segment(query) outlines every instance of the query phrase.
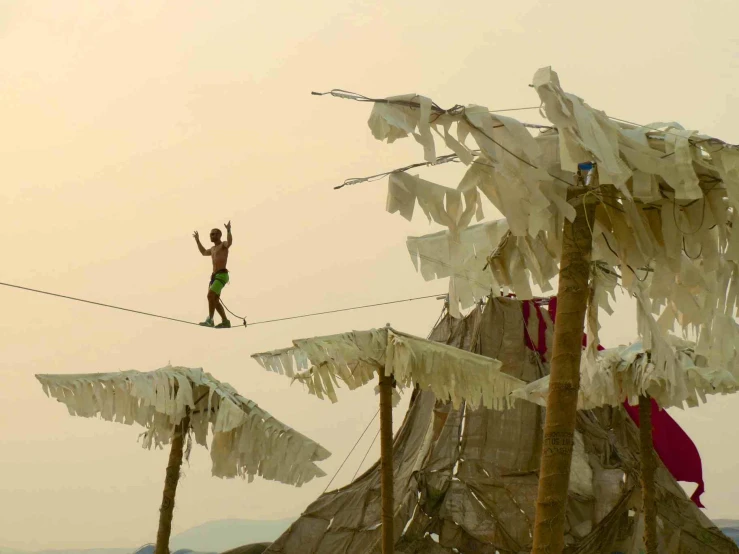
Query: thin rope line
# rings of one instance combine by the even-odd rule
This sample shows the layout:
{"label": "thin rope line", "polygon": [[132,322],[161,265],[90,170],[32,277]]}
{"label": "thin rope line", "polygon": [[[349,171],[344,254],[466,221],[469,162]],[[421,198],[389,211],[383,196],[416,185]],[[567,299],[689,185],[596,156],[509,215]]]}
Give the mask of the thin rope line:
{"label": "thin rope line", "polygon": [[[399,104],[414,108],[420,108],[420,102],[380,98],[372,98],[356,93],[339,89],[333,89],[330,91],[321,93],[315,92],[311,93],[318,96],[329,95],[336,97],[363,102],[368,102],[394,104]],[[612,116],[606,116],[607,118],[616,121],[643,128],[647,128],[661,133],[670,134],[681,137],[683,136],[668,130],[665,130]],[[457,114],[464,111],[464,107],[458,104],[449,109],[445,110],[432,102],[432,109],[439,113],[448,113]],[[541,109],[542,106],[530,106],[532,107],[512,108],[493,110],[485,110],[491,113],[499,112]],[[714,137],[710,137],[695,141],[695,143],[708,142],[715,142],[725,146],[733,147],[738,145],[731,144]]]}
{"label": "thin rope line", "polygon": [[374,438],[366,452],[359,465],[355,473],[352,478],[352,482],[355,480],[358,474],[368,455],[375,443],[380,433],[380,432],[379,428]]}
{"label": "thin rope line", "polygon": [[379,306],[417,300],[423,299],[436,298],[440,296],[445,296],[446,292],[442,294],[438,294],[404,299],[372,304],[353,307],[307,314],[274,319],[260,321],[249,323],[249,326],[280,321],[309,317],[318,315],[322,315],[340,312]]}
{"label": "thin rope line", "polygon": [[351,449],[342,463],[339,467],[334,475],[324,490],[322,494],[325,494],[328,489],[338,474],[345,464],[348,459],[367,431],[378,415],[380,410],[378,409],[377,411]]}
{"label": "thin rope line", "polygon": [[184,320],[136,310],[121,307],[103,303],[88,300],[40,290],[21,286],[8,283],[0,282],[0,285],[28,291],[57,297],[81,302],[120,310],[172,321],[193,325],[200,325],[196,323]]}
{"label": "thin rope line", "polygon": [[687,137],[669,130],[665,130],[631,121],[612,116],[605,115],[607,118],[619,122],[628,124],[636,127],[649,129],[656,132],[672,135],[681,138],[686,138],[693,145],[705,142],[713,142],[729,146],[735,146],[715,137],[709,136],[705,138],[692,141],[693,137]]}
{"label": "thin rope line", "polygon": [[[380,433],[380,429],[378,429],[377,433],[359,464],[352,478],[351,483],[355,480],[360,470]],[[427,338],[430,338],[433,331],[442,319],[447,308],[443,308],[439,317],[433,327]],[[352,450],[357,446],[363,436],[379,413],[379,408],[378,410],[370,423],[360,437]],[[351,450],[345,459],[344,463],[348,460]],[[341,466],[332,479],[333,480],[336,476],[341,468]],[[328,488],[328,485],[324,491],[324,494]]]}
{"label": "thin rope line", "polygon": [[[367,102],[404,105],[413,108],[420,108],[420,102],[416,102],[405,100],[400,100],[381,98],[372,98],[356,93],[340,89],[333,89],[324,93],[312,92],[312,94],[317,96],[330,95],[339,98],[363,102]],[[616,121],[643,128],[647,128],[661,133],[670,134],[684,138],[688,138],[689,142],[693,145],[704,142],[711,142],[720,144],[722,148],[727,147],[737,148],[739,145],[731,144],[712,136],[692,142],[691,137],[684,137],[668,130],[666,131],[658,128],[611,116],[606,115],[607,118]],[[463,105],[457,104],[446,110],[438,106],[436,103],[432,102],[432,110],[440,115],[447,113],[454,115],[463,114],[465,109]],[[497,112],[526,110],[535,109],[541,109],[542,106],[531,107],[513,108],[494,110],[485,110],[491,113]],[[541,126],[548,128],[557,128],[555,127]]]}
{"label": "thin rope line", "polygon": [[244,328],[245,327],[247,326],[247,322],[245,317],[240,316],[232,312],[225,304],[219,296],[218,299],[219,302],[227,312],[238,319],[241,319],[243,323]]}
{"label": "thin rope line", "polygon": [[[437,116],[445,114],[460,115],[468,124],[506,152],[534,169],[539,169],[537,166],[517,155],[495,140],[469,120],[464,106],[457,104],[446,110],[432,102],[431,108]],[[330,95],[341,98],[363,102],[368,102],[403,105],[413,108],[420,108],[420,102],[416,102],[404,100],[382,99],[369,98],[360,94],[338,89],[334,89],[325,93],[311,92],[316,96]],[[737,145],[733,145],[714,137],[703,138],[698,140],[665,130],[607,115],[608,119],[641,128],[645,128],[662,133],[676,136],[687,139],[690,145],[694,147],[701,143],[719,144],[721,150],[727,147],[737,148]],[[339,189],[348,184],[355,184],[393,173],[406,170],[411,168],[403,168],[375,176],[369,179],[350,179],[342,185],[333,188]],[[485,110],[489,113],[535,109],[540,109],[540,106],[535,107],[512,108],[495,110]],[[553,178],[571,186],[569,182],[548,172],[547,173]],[[675,152],[666,153],[662,158],[673,156]],[[435,165],[435,163],[417,164],[416,167],[423,165]]]}
{"label": "thin rope line", "polygon": [[[351,178],[347,179],[340,185],[334,187],[334,189],[339,189],[345,186],[349,186],[365,182],[369,182],[383,178],[392,174],[403,172],[413,169],[426,166],[428,167],[453,162],[457,162],[460,157],[456,154],[447,154],[436,158],[433,162],[424,162],[414,163],[403,167],[380,173],[366,177],[358,178]],[[471,153],[474,157],[477,151],[471,151]]]}
{"label": "thin rope line", "polygon": [[487,110],[488,112],[493,113],[501,112],[518,111],[540,109],[540,106],[530,106],[532,107],[511,108],[503,109],[491,110]]}
{"label": "thin rope line", "polygon": [[[148,316],[182,323],[192,325],[200,326],[199,323],[184,320],[137,310],[130,309],[113,305],[60,294],[26,287],[0,281],[0,285],[42,294],[110,308]],[[254,325],[315,316],[380,306],[431,298],[436,298],[443,295],[438,294],[397,300],[339,309],[274,319],[254,322],[248,325]],[[232,327],[232,329],[237,329],[240,327]],[[237,316],[228,310],[232,315]]]}
{"label": "thin rope line", "polygon": [[[457,154],[448,154],[438,157],[434,162],[420,162],[373,175],[366,177],[356,177],[346,179],[342,184],[332,187],[336,190],[340,189],[346,186],[350,186],[368,182],[372,182],[388,176],[421,167],[433,167],[448,163],[462,163]],[[485,166],[495,169],[494,165],[473,158],[470,163]],[[569,186],[573,186],[571,183],[550,174],[553,178],[558,179]],[[474,156],[480,156],[480,150],[473,150],[469,152]],[[538,169],[538,168],[529,163],[533,168]]]}
{"label": "thin rope line", "polygon": [[[497,141],[487,134],[484,130],[473,123],[472,122],[463,110],[462,115],[465,122],[474,129],[480,133],[504,151],[510,155],[534,169],[540,169],[538,166],[519,156]],[[562,182],[569,186],[574,186],[573,184],[559,177],[558,177],[547,171],[545,172],[553,178]]]}

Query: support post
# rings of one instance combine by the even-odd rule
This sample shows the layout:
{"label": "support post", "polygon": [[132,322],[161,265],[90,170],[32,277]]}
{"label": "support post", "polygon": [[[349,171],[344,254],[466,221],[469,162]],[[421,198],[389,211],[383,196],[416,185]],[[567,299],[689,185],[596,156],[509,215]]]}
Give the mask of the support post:
{"label": "support post", "polygon": [[645,521],[644,540],[647,554],[658,554],[656,500],[654,476],[656,468],[656,460],[653,445],[652,420],[652,406],[651,399],[647,396],[639,396],[640,455],[641,461],[641,480],[643,507],[643,516]]}
{"label": "support post", "polygon": [[[563,232],[557,300],[557,316],[555,325],[550,377],[539,478],[532,554],[562,554],[564,547],[564,531],[580,379],[580,365],[585,314],[588,306],[590,269],[592,246],[592,226],[594,221],[595,203],[586,193],[591,187],[585,186],[578,171],[578,186],[569,187],[567,201],[576,208],[576,217],[572,223],[565,218]],[[591,186],[597,186],[597,168],[593,168]]]}
{"label": "support post", "polygon": [[384,368],[378,369],[379,379],[380,413],[381,476],[381,506],[382,554],[394,554],[394,507],[393,472],[393,439],[392,416],[392,387],[393,377],[384,375]]}
{"label": "support post", "polygon": [[184,438],[189,428],[190,418],[186,415],[175,429],[173,435],[166,474],[157,535],[155,554],[169,554],[169,544],[176,491],[179,479],[183,455]]}

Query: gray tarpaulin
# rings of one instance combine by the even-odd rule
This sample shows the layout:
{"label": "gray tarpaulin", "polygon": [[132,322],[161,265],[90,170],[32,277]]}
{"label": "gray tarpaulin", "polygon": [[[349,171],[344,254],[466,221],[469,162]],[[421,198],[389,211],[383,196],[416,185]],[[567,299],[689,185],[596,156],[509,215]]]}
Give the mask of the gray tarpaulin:
{"label": "gray tarpaulin", "polygon": [[[512,409],[497,411],[483,408],[454,410],[449,402],[437,401],[432,392],[416,390],[402,425],[394,440],[396,554],[516,554],[529,552],[531,548],[545,408],[520,400]],[[571,473],[566,535],[567,554],[637,554],[643,548],[639,469],[639,431],[626,412],[620,407],[579,412]],[[380,553],[380,473],[379,462],[346,487],[325,493],[305,509],[303,515],[265,552],[271,554],[371,554]],[[446,315],[434,328],[431,339],[500,360],[508,373],[529,383],[548,373],[548,365],[525,346],[522,302],[508,298],[493,298],[460,321]],[[739,549],[694,505],[667,470],[660,464],[656,476],[660,552],[675,554],[739,553]],[[551,341],[551,330],[545,340]]]}

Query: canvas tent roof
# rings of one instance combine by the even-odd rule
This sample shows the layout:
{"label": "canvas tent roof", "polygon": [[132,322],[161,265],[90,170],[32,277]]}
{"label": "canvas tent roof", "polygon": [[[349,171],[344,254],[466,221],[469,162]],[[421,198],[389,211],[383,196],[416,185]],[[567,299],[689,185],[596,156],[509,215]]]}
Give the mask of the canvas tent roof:
{"label": "canvas tent roof", "polygon": [[[432,392],[417,390],[394,442],[394,456],[396,553],[450,554],[454,552],[482,554],[522,554],[530,550],[535,509],[544,409],[530,402],[519,402],[509,410],[454,409],[450,402],[438,402]],[[638,430],[621,407],[580,412],[578,416],[567,517],[567,553],[574,554],[611,552],[638,553],[641,546]],[[265,552],[272,554],[371,554],[379,551],[380,528],[380,464],[375,465],[344,488],[325,493],[305,509],[301,517]],[[524,321],[522,301],[506,298],[492,298],[485,307],[477,307],[461,321],[446,315],[433,330],[431,339],[500,360],[519,379],[530,383],[547,373],[547,365],[524,345],[527,332],[535,347],[540,340],[551,342],[551,329],[542,335],[530,332],[536,325],[536,310],[529,310],[530,320]],[[735,553],[739,551],[689,499],[661,464],[656,472],[661,553]]]}

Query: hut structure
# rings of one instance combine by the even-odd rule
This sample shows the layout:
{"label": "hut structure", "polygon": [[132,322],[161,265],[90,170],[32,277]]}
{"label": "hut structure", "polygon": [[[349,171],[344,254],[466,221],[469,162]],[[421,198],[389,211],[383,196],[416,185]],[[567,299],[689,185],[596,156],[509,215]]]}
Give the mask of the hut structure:
{"label": "hut structure", "polygon": [[[432,391],[415,388],[404,422],[394,438],[393,451],[395,552],[401,554],[523,554],[531,551],[545,408],[522,400],[505,410],[471,407],[464,403],[455,409],[450,401],[439,400]],[[578,412],[566,518],[566,553],[571,554],[636,554],[644,548],[640,471],[639,430],[623,406],[605,407]],[[548,375],[547,349],[551,347],[553,325],[548,310],[539,302],[492,296],[460,320],[446,313],[432,331],[430,339],[501,361],[504,373],[527,383]],[[264,554],[369,554],[381,551],[380,468],[379,462],[347,486],[325,493],[306,508],[300,517]],[[680,554],[696,553],[738,553],[739,548],[704,515],[660,461],[655,473],[660,552]]]}

